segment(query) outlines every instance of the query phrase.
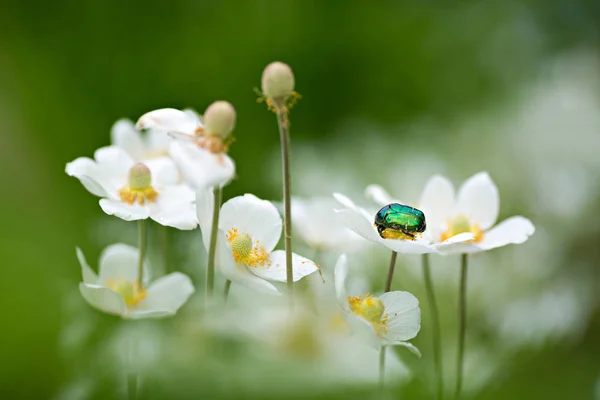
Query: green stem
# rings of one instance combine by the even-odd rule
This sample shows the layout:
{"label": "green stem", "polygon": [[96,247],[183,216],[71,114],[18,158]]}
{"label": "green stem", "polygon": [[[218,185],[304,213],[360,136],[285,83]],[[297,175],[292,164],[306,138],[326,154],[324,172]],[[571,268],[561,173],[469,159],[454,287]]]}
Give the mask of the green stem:
{"label": "green stem", "polygon": [[437,383],[437,400],[443,400],[443,373],[441,347],[441,341],[439,315],[437,305],[434,288],[431,276],[428,254],[422,254],[422,260],[424,280],[432,321],[433,347],[433,352]]}
{"label": "green stem", "polygon": [[214,289],[215,265],[215,259],[216,253],[219,218],[221,202],[222,190],[220,186],[215,186],[213,190],[214,199],[211,232],[209,247],[206,280],[206,294],[207,298],[213,295],[212,294]]}
{"label": "green stem", "polygon": [[461,254],[461,273],[460,278],[459,301],[459,324],[458,345],[457,368],[456,391],[454,396],[458,399],[461,393],[463,377],[463,367],[464,351],[466,328],[466,318],[467,306],[466,295],[467,287],[466,289],[467,281],[467,254]]}
{"label": "green stem", "polygon": [[384,385],[384,381],[385,361],[385,346],[382,346],[380,350],[379,361],[379,385],[380,389],[383,389]]}
{"label": "green stem", "polygon": [[292,229],[290,188],[291,184],[290,167],[290,144],[289,127],[288,110],[286,106],[277,107],[277,118],[279,127],[282,155],[283,186],[284,214],[284,234],[286,258],[286,276],[288,292],[293,305],[293,278],[292,255],[292,240],[291,233]]}
{"label": "green stem", "polygon": [[224,290],[224,299],[225,303],[227,302],[230,289],[232,283],[231,280],[226,280]]}
{"label": "green stem", "polygon": [[[397,253],[394,251],[392,251],[388,273],[386,280],[384,292],[388,292],[391,291],[391,286],[397,257]],[[379,369],[379,380],[380,388],[383,388],[384,381],[385,365],[385,346],[382,345],[380,350]]]}
{"label": "green stem", "polygon": [[138,223],[138,248],[139,252],[138,265],[138,277],[137,281],[138,281],[139,288],[143,288],[144,270],[144,262],[146,254],[146,250],[147,236],[145,220],[141,219]]}
{"label": "green stem", "polygon": [[161,225],[157,228],[159,228],[159,233],[158,233],[160,245],[161,253],[162,253],[163,271],[166,274],[170,272],[169,269],[168,256],[169,258],[169,227]]}

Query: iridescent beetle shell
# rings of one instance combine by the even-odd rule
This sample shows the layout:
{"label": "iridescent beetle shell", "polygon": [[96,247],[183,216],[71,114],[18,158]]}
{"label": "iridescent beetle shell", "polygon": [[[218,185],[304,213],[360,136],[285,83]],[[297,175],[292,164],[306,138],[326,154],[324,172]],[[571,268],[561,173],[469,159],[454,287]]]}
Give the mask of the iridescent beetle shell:
{"label": "iridescent beetle shell", "polygon": [[385,206],[377,212],[374,223],[381,237],[391,239],[403,239],[414,240],[417,234],[424,232],[426,228],[426,222],[424,213],[420,210],[409,206],[397,203],[393,203]]}

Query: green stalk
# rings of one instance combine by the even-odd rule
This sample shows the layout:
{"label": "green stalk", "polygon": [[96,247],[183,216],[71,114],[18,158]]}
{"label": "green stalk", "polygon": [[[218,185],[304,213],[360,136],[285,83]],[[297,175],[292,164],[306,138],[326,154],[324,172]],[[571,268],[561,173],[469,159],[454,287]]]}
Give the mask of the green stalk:
{"label": "green stalk", "polygon": [[147,236],[145,220],[141,219],[138,223],[138,248],[139,252],[138,265],[138,277],[137,281],[140,289],[143,288],[144,268],[144,262],[146,254],[146,250]]}
{"label": "green stalk", "polygon": [[170,272],[168,259],[169,255],[169,227],[160,225],[158,227],[159,232],[158,232],[161,254],[162,252],[163,272],[164,274],[168,274]]}
{"label": "green stalk", "polygon": [[460,287],[459,292],[459,324],[458,345],[457,368],[456,388],[455,397],[458,399],[461,393],[463,377],[463,368],[464,352],[466,328],[466,318],[467,306],[466,295],[467,287],[466,289],[467,281],[467,254],[461,254],[461,261]]}
{"label": "green stalk", "polygon": [[214,199],[211,232],[209,247],[206,280],[206,295],[208,299],[211,295],[212,296],[214,290],[215,264],[219,219],[221,202],[222,190],[220,186],[215,186],[213,190]]}
{"label": "green stalk", "polygon": [[433,283],[431,277],[429,261],[429,254],[422,254],[422,261],[424,279],[432,321],[433,349],[434,362],[437,381],[437,400],[443,400],[443,368],[441,348],[441,341],[439,315],[437,305]]}
{"label": "green stalk", "polygon": [[227,302],[230,289],[232,283],[231,280],[227,279],[225,283],[224,292],[224,299],[225,303]]}
{"label": "green stalk", "polygon": [[[397,253],[394,251],[392,251],[388,273],[386,280],[384,292],[388,292],[391,291],[391,286],[397,258]],[[379,369],[379,382],[380,388],[383,388],[384,382],[385,360],[385,346],[382,345],[380,350]]]}
{"label": "green stalk", "polygon": [[284,238],[286,257],[286,276],[288,293],[291,300],[291,304],[293,304],[293,278],[292,255],[292,240],[291,233],[292,229],[291,210],[291,202],[290,189],[291,185],[290,162],[290,146],[289,125],[288,110],[286,106],[277,107],[277,119],[279,128],[281,145],[282,157],[283,187],[284,213]]}

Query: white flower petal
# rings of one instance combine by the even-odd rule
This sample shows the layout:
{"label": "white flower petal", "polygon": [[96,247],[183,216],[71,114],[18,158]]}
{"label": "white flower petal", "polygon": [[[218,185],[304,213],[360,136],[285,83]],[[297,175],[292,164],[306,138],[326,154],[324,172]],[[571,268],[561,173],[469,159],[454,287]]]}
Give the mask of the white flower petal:
{"label": "white flower petal", "polygon": [[386,345],[392,345],[405,347],[411,352],[420,358],[422,357],[421,353],[417,347],[408,342],[402,341],[398,341],[388,342],[387,340],[383,340]]}
{"label": "white flower petal", "polygon": [[82,274],[83,282],[87,284],[98,284],[98,277],[88,264],[83,253],[79,247],[76,247],[76,254],[82,270]]}
{"label": "white flower petal", "polygon": [[145,146],[140,133],[135,128],[132,122],[127,119],[120,119],[114,123],[111,129],[111,143],[127,152],[134,161],[139,162],[144,159],[145,151]]}
{"label": "white flower petal", "polygon": [[335,266],[334,272],[335,290],[338,301],[343,308],[347,310],[349,309],[346,288],[346,280],[348,273],[348,262],[346,254],[341,254],[338,259]]}
{"label": "white flower petal", "polygon": [[171,144],[169,150],[171,156],[187,182],[196,189],[203,189],[218,186],[223,186],[233,179],[235,172],[235,165],[232,159],[225,154],[214,154],[193,144],[175,140]]}
{"label": "white flower petal", "polygon": [[471,218],[475,223],[476,221],[482,230],[486,230],[493,226],[497,219],[499,211],[499,198],[498,189],[489,176],[487,172],[481,172],[474,175],[464,182],[457,195],[456,212],[461,213]]}
{"label": "white flower petal", "polygon": [[450,254],[467,253],[471,252],[478,251],[479,247],[474,242],[470,242],[476,237],[473,233],[469,232],[465,232],[453,236],[441,243],[436,245],[435,246],[440,253],[445,254]]}
{"label": "white flower petal", "polygon": [[430,244],[430,242],[422,238],[414,240],[403,240],[385,239],[381,238],[379,242],[388,248],[398,253],[403,254],[421,254],[436,253],[437,251],[436,247]]}
{"label": "white flower petal", "polygon": [[452,217],[454,210],[454,188],[451,182],[443,176],[435,175],[430,178],[426,183],[419,202],[419,207],[424,213],[426,217],[427,230],[431,233],[432,238],[439,238],[443,230],[448,218]]}
{"label": "white flower petal", "polygon": [[340,193],[333,193],[333,197],[342,205],[347,208],[352,209],[356,209],[358,208],[353,201],[346,196]]}
{"label": "white flower petal", "polygon": [[233,228],[237,228],[239,234],[249,234],[253,241],[260,241],[260,245],[268,252],[272,251],[279,241],[282,233],[282,220],[275,206],[270,202],[266,200],[262,200],[251,194],[246,194],[231,199],[224,203],[221,209],[219,220],[219,229],[226,232]]}
{"label": "white flower petal", "polygon": [[150,169],[152,180],[152,185],[156,187],[156,186],[177,184],[181,181],[180,174],[174,161],[168,157],[157,157],[143,162]]}
{"label": "white flower petal", "polygon": [[160,318],[171,317],[177,312],[170,310],[139,310],[135,309],[133,310],[129,310],[123,317],[127,319],[141,319]]}
{"label": "white flower petal", "polygon": [[196,213],[198,221],[202,234],[202,239],[206,250],[210,249],[209,248],[213,214],[214,200],[213,190],[208,190],[205,189],[196,191]]}
{"label": "white flower petal", "polygon": [[133,159],[122,149],[115,146],[106,146],[95,151],[94,157],[98,165],[107,176],[116,176],[125,174],[125,178],[134,163]]}
{"label": "white flower petal", "polygon": [[107,197],[109,196],[107,191],[102,183],[102,175],[94,161],[88,158],[80,157],[69,163],[66,166],[65,172],[70,176],[78,178],[85,188],[91,193],[100,197]]}
{"label": "white flower petal", "polygon": [[380,243],[381,238],[373,224],[373,222],[367,219],[359,210],[355,209],[347,208],[348,209],[336,210],[336,214],[338,218],[338,221],[363,238],[376,243]]}
{"label": "white flower petal", "polygon": [[103,211],[107,214],[116,216],[124,220],[129,221],[139,220],[148,218],[150,214],[150,209],[145,205],[134,204],[132,205],[127,204],[120,201],[105,199],[101,199],[99,203]]}
{"label": "white flower petal", "polygon": [[126,305],[120,294],[112,290],[102,286],[83,283],[80,283],[79,287],[82,295],[87,302],[92,306],[106,313],[117,315],[124,315],[126,312]]}
{"label": "white flower petal", "polygon": [[[250,267],[249,270],[256,275],[264,279],[282,282],[287,282],[286,259],[286,252],[283,250],[276,250],[270,254],[271,264],[262,266]],[[293,253],[292,254],[293,281],[295,282],[306,276],[310,275],[318,270],[318,268],[314,262],[308,259]]]}
{"label": "white flower petal", "polygon": [[262,293],[274,295],[279,295],[280,293],[271,283],[251,273],[245,266],[237,265],[233,257],[231,249],[226,239],[224,232],[219,230],[217,241],[217,256],[216,263],[220,271],[225,277],[233,282],[237,283]]}
{"label": "white flower petal", "polygon": [[159,109],[146,113],[140,117],[136,124],[136,129],[155,129],[165,131],[170,131],[190,134],[194,134],[199,125],[198,123],[189,113],[171,108],[165,108],[163,109]]}
{"label": "white flower petal", "polygon": [[136,310],[151,311],[169,311],[174,314],[188,299],[194,292],[194,287],[191,280],[188,276],[178,272],[174,272],[159,279],[152,283],[148,288],[146,292],[146,297],[136,308]]}
{"label": "white flower petal", "polygon": [[529,219],[519,216],[514,216],[503,221],[487,232],[485,234],[482,243],[479,245],[485,250],[487,250],[511,244],[519,244],[524,242],[535,232],[535,228]]}
{"label": "white flower petal", "polygon": [[400,291],[394,291],[385,293],[379,297],[383,301],[385,312],[387,316],[387,331],[384,336],[386,340],[391,342],[398,341],[406,341],[415,337],[420,330],[421,322],[421,313],[418,300],[415,296],[408,292]]}
{"label": "white flower petal", "polygon": [[402,203],[398,200],[395,200],[382,186],[374,184],[370,184],[365,190],[365,196],[373,201],[382,207],[388,204],[395,203]]}
{"label": "white flower petal", "polygon": [[190,230],[195,228],[198,224],[196,213],[195,198],[194,192],[188,187],[184,185],[172,185],[166,187],[160,192],[156,202],[148,205],[150,211],[149,215],[155,221],[164,226],[168,226],[183,230]]}
{"label": "white flower petal", "polygon": [[376,348],[380,348],[382,342],[380,338],[377,334],[372,324],[364,319],[350,312],[345,314],[345,319],[349,326],[351,331],[356,335],[362,340],[366,342],[370,347]]}
{"label": "white flower petal", "polygon": [[173,140],[165,131],[157,130],[150,130],[145,133],[144,142],[145,150],[144,157],[146,160],[156,158],[154,157],[169,156],[169,152],[168,152],[170,144]]}
{"label": "white flower petal", "polygon": [[[139,252],[137,248],[122,243],[118,243],[109,246],[104,249],[100,257],[99,266],[99,279],[98,284],[106,286],[110,280],[114,280],[123,279],[129,281],[135,281],[138,277],[138,270]],[[150,280],[150,268],[146,259],[144,265],[144,276],[143,283],[145,287]]]}

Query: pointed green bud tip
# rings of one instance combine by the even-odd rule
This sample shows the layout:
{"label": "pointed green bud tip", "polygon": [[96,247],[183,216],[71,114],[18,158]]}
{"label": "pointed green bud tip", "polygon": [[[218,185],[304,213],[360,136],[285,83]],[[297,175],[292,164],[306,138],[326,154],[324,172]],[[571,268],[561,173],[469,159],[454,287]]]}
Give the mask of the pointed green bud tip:
{"label": "pointed green bud tip", "polygon": [[281,62],[271,62],[264,70],[262,76],[262,91],[267,98],[278,99],[286,99],[293,94],[295,86],[295,80],[294,75],[289,65]]}
{"label": "pointed green bud tip", "polygon": [[151,184],[151,173],[149,169],[145,164],[141,163],[137,163],[129,170],[128,184],[130,188],[138,190],[150,188]]}
{"label": "pointed green bud tip", "polygon": [[203,116],[203,122],[205,131],[207,135],[212,135],[219,136],[222,138],[226,138],[234,129],[236,121],[236,112],[232,104],[226,101],[215,101],[206,110]]}

